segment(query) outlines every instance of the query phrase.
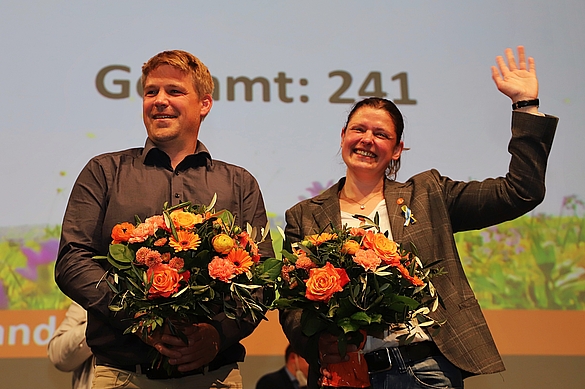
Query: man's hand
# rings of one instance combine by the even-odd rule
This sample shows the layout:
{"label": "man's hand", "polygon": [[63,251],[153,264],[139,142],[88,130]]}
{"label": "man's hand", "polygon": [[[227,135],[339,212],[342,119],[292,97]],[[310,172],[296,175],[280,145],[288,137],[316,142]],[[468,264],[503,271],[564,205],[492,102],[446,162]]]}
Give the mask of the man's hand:
{"label": "man's hand", "polygon": [[153,335],[149,337],[147,343],[155,348],[163,355],[169,358],[170,365],[177,365],[177,370],[181,372],[187,372],[199,368],[208,364],[215,358],[219,350],[220,342],[220,337],[218,332],[212,325],[205,323],[185,325],[176,325],[177,329],[185,335],[188,340],[188,345],[179,337],[173,335],[166,324],[162,332],[156,331]]}
{"label": "man's hand", "polygon": [[[538,98],[538,81],[536,76],[535,63],[533,58],[529,57],[527,63],[523,46],[518,46],[518,62],[517,64],[512,49],[508,48],[504,51],[508,65],[502,56],[496,57],[497,67],[492,65],[492,77],[497,87],[500,91],[511,99],[513,103],[522,100],[530,100]],[[535,109],[537,107],[526,107]]]}

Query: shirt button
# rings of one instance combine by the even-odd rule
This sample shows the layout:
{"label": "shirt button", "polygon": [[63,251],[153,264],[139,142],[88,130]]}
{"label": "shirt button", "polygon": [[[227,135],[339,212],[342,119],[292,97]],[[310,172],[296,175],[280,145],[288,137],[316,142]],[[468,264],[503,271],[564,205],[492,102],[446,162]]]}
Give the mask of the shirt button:
{"label": "shirt button", "polygon": [[174,173],[177,177],[179,175],[179,171],[175,171]]}
{"label": "shirt button", "polygon": [[175,198],[180,198],[180,195],[177,193],[175,193]]}

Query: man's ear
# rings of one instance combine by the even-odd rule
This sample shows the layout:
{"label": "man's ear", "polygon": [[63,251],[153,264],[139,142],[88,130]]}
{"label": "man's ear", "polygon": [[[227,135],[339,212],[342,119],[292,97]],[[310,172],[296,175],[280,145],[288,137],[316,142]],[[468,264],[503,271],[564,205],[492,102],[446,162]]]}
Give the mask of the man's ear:
{"label": "man's ear", "polygon": [[204,117],[208,114],[211,109],[213,104],[213,100],[211,95],[210,94],[206,94],[200,99],[201,103],[201,107],[200,116]]}

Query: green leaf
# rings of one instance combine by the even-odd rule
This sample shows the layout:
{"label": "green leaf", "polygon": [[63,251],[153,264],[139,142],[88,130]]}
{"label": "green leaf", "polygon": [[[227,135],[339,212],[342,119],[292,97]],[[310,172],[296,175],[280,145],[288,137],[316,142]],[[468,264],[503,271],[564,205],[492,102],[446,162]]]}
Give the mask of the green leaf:
{"label": "green leaf", "polygon": [[337,325],[342,329],[344,333],[350,333],[348,332],[358,331],[360,328],[360,323],[354,321],[349,318],[345,317],[347,318],[341,318],[343,319],[337,321]]}
{"label": "green leaf", "polygon": [[358,322],[362,325],[368,325],[372,323],[372,318],[365,312],[360,312],[357,312],[351,316],[351,320],[354,321]]}
{"label": "green leaf", "polygon": [[267,279],[273,281],[277,279],[280,276],[283,263],[281,260],[274,258],[268,258],[262,263],[261,267],[262,275],[263,279]]}
{"label": "green leaf", "polygon": [[316,334],[326,329],[328,327],[324,321],[320,320],[316,313],[309,310],[305,310],[302,314],[301,319],[301,325],[303,332],[306,336],[311,336]]}
{"label": "green leaf", "polygon": [[281,252],[282,256],[290,261],[294,264],[296,262],[297,258],[297,256],[293,254],[286,250],[282,250]]}
{"label": "green leaf", "polygon": [[131,263],[134,259],[134,255],[131,249],[129,249],[126,245],[120,244],[114,244],[109,246],[109,256],[117,262],[120,263]]}
{"label": "green leaf", "polygon": [[234,223],[235,219],[232,213],[226,210],[223,210],[219,212],[215,215],[227,226],[232,227]]}

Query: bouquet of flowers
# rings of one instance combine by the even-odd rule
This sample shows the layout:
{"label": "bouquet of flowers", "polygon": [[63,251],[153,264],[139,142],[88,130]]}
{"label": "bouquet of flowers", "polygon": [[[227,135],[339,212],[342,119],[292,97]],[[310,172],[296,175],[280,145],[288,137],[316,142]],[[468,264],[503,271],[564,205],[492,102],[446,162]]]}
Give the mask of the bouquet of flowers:
{"label": "bouquet of flowers", "polygon": [[[247,224],[246,231],[234,224],[234,217],[227,209],[216,213],[213,208],[216,200],[215,196],[210,205],[193,205],[187,202],[171,207],[165,204],[160,215],[154,215],[141,222],[136,216],[135,223],[121,222],[112,228],[112,239],[107,256],[93,257],[98,260],[107,260],[111,266],[100,281],[106,281],[114,293],[110,306],[111,311],[125,311],[129,318],[129,326],[124,333],[138,333],[145,340],[156,330],[166,324],[175,335],[187,340],[175,324],[210,321],[219,311],[234,320],[250,319],[254,321],[265,319],[266,305],[263,300],[262,288],[272,283],[278,275],[278,259],[261,260],[258,246],[266,237],[269,232],[269,225],[259,231]],[[153,356],[153,365],[163,366],[170,374],[172,368],[158,352]]]}
{"label": "bouquet of flowers", "polygon": [[[278,297],[273,304],[280,309],[302,308],[301,325],[304,335],[316,338],[309,341],[312,357],[317,357],[317,338],[324,330],[338,337],[340,354],[344,355],[349,341],[363,348],[364,334],[376,335],[393,326],[400,325],[408,330],[398,339],[405,344],[409,343],[415,335],[411,331],[416,325],[438,330],[439,324],[427,315],[438,308],[439,298],[430,280],[431,276],[441,273],[440,269],[430,269],[435,263],[423,266],[414,246],[399,245],[380,232],[376,222],[367,219],[371,222],[361,228],[331,229],[327,232],[306,236],[303,241],[289,246],[290,250],[283,250],[281,274],[277,287]],[[363,387],[369,386],[367,367],[358,353],[358,367],[350,354],[350,363],[332,364],[327,367],[333,377],[329,380],[324,378],[322,384],[326,386]]]}

